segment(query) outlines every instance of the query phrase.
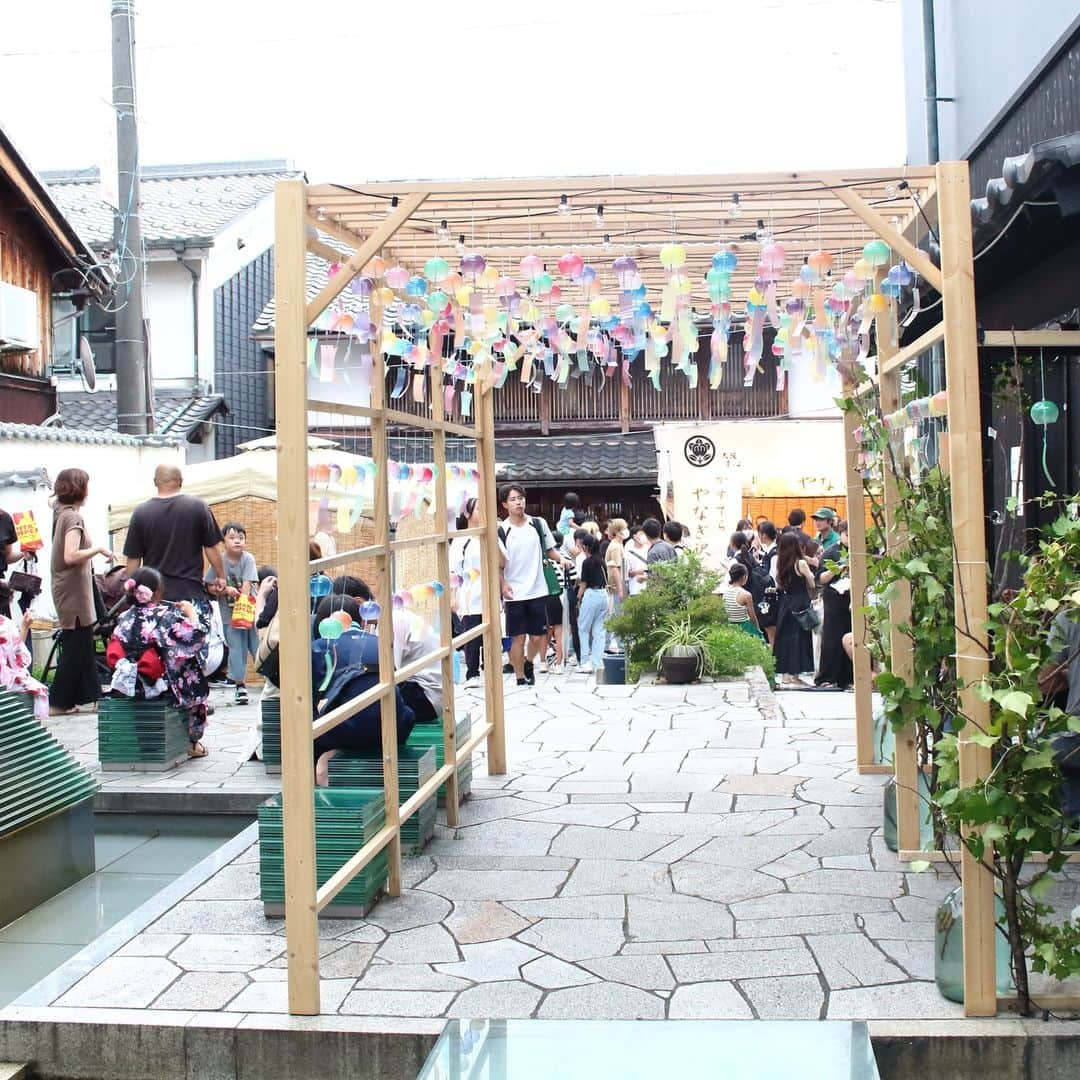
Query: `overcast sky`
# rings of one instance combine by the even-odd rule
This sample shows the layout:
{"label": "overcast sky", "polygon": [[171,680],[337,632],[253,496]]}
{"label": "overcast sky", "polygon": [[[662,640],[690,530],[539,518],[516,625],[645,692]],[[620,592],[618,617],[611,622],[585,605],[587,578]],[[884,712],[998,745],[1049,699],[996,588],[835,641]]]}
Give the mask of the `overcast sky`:
{"label": "overcast sky", "polygon": [[[899,0],[467,0],[459,4],[421,0],[142,0],[137,6],[137,77],[143,162],[154,164],[287,157],[314,181],[663,172],[714,173],[902,164],[904,160],[904,102]],[[111,87],[109,0],[3,0],[0,22],[0,124],[38,170],[98,164]]]}

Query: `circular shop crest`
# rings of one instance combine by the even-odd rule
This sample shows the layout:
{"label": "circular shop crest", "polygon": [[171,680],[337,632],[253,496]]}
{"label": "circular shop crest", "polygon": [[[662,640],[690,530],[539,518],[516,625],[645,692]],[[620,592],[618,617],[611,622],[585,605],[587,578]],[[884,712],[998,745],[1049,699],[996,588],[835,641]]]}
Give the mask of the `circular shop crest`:
{"label": "circular shop crest", "polygon": [[700,435],[696,435],[687,440],[684,449],[686,459],[690,465],[697,467],[704,467],[708,465],[714,460],[716,452],[714,444],[710,438]]}

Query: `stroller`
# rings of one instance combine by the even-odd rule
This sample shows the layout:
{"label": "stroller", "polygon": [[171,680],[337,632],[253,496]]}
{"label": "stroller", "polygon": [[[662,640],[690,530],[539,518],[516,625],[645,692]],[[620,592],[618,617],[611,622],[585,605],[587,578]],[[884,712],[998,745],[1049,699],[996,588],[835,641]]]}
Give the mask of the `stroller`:
{"label": "stroller", "polygon": [[[115,628],[117,619],[125,605],[125,594],[123,586],[127,576],[124,567],[116,566],[105,573],[93,575],[92,582],[96,618],[91,627],[94,633],[96,666],[101,685],[108,685],[113,674],[105,661],[105,651]],[[41,675],[42,682],[47,680],[55,665],[61,632],[58,628],[53,634],[53,641]]]}

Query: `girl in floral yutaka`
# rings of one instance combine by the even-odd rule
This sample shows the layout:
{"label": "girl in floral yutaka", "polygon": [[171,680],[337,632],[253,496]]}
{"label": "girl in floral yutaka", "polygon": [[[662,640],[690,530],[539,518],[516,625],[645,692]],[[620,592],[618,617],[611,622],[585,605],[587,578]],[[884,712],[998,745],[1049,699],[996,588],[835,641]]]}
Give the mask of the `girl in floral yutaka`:
{"label": "girl in floral yutaka", "polygon": [[200,661],[200,651],[211,628],[189,601],[164,602],[164,581],[156,569],[141,566],[124,584],[129,606],[119,618],[105,657],[113,672],[110,689],[114,693],[133,698],[152,699],[168,693],[188,715],[189,757],[204,757],[208,753],[201,741],[206,723],[209,688]]}
{"label": "girl in floral yutaka", "polygon": [[[27,611],[19,622],[0,614],[0,689],[16,693],[28,693],[33,696],[34,712],[38,721],[49,717],[48,688],[31,676],[32,657],[24,642],[32,617]],[[5,583],[0,582],[0,610],[5,610],[12,599],[12,592]]]}

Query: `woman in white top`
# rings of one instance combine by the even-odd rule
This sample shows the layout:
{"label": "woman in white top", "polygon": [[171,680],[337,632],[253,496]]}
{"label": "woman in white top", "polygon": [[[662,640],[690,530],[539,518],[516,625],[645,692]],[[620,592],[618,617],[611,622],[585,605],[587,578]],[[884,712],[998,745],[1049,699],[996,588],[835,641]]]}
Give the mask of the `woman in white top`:
{"label": "woman in white top", "polygon": [[[455,537],[451,543],[449,555],[450,573],[460,575],[461,583],[453,592],[453,607],[461,621],[463,632],[476,627],[483,621],[483,604],[481,571],[481,547],[479,537]],[[479,681],[482,648],[481,637],[476,637],[464,646],[466,665],[465,686],[475,685]],[[475,528],[482,524],[477,498],[469,498],[456,522],[457,529]]]}
{"label": "woman in white top", "polygon": [[647,580],[647,555],[649,548],[649,542],[641,526],[637,524],[632,531],[631,539],[624,545],[626,590],[628,596],[635,596],[642,592],[646,586]]}

